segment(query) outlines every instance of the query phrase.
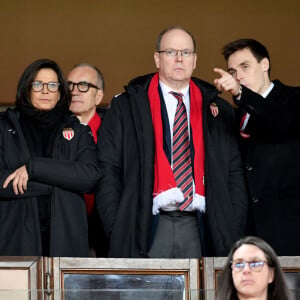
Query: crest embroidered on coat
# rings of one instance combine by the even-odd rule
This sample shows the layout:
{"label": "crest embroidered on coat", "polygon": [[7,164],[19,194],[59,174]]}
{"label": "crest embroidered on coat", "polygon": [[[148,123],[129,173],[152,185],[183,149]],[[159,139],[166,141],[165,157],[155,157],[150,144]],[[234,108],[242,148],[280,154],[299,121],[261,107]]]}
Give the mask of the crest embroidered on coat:
{"label": "crest embroidered on coat", "polygon": [[217,116],[219,113],[219,109],[216,103],[214,103],[214,102],[210,104],[210,108],[211,112],[214,117],[218,117]]}
{"label": "crest embroidered on coat", "polygon": [[71,128],[64,128],[62,134],[65,139],[70,141],[74,136],[74,130]]}

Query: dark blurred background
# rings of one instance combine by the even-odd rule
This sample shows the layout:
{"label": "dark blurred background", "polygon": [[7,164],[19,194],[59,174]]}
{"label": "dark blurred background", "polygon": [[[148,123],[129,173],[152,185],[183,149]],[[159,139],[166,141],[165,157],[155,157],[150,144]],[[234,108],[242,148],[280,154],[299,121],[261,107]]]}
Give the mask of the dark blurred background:
{"label": "dark blurred background", "polygon": [[66,74],[75,63],[88,62],[97,66],[102,70],[106,83],[104,104],[108,104],[113,96],[121,92],[130,79],[138,75],[155,71],[153,56],[157,34],[163,29],[172,25],[181,25],[193,33],[197,43],[198,62],[194,75],[210,82],[216,77],[212,70],[214,66],[226,67],[221,52],[221,47],[230,40],[245,37],[256,38],[266,45],[270,52],[272,68],[271,79],[279,78],[285,83],[291,85],[300,85],[299,71],[300,67],[300,0],[254,0],[246,1],[230,0],[226,1],[176,0],[153,0],[149,1],[137,0],[66,0],[56,1],[0,0],[0,10],[1,41],[0,48],[0,78],[1,86],[0,105],[14,105],[16,86],[22,72],[27,65],[38,58],[51,58],[58,62]]}

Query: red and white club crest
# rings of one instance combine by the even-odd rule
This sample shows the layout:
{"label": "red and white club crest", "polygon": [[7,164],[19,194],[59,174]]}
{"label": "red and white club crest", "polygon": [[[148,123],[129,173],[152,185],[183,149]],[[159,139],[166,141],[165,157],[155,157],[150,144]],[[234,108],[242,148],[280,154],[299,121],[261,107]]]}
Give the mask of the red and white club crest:
{"label": "red and white club crest", "polygon": [[210,109],[213,116],[216,117],[217,117],[217,116],[219,113],[219,109],[216,103],[211,103],[210,105]]}
{"label": "red and white club crest", "polygon": [[64,128],[62,133],[64,138],[70,141],[74,136],[74,130],[71,128]]}

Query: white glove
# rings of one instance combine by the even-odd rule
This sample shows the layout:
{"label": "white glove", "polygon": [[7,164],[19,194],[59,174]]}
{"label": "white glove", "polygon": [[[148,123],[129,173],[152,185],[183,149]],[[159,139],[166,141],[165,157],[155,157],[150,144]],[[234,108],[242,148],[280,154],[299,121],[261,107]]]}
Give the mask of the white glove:
{"label": "white glove", "polygon": [[198,210],[202,212],[203,213],[205,213],[206,205],[205,201],[205,197],[198,194],[194,194],[193,198],[193,202],[191,203],[189,207],[192,209],[190,210]]}
{"label": "white glove", "polygon": [[179,188],[175,187],[177,188],[172,188],[163,192],[159,194],[153,198],[153,202],[152,211],[153,215],[155,215],[159,213],[159,209],[162,207],[165,207],[172,204],[174,205],[180,203],[184,201],[184,196],[182,192]]}

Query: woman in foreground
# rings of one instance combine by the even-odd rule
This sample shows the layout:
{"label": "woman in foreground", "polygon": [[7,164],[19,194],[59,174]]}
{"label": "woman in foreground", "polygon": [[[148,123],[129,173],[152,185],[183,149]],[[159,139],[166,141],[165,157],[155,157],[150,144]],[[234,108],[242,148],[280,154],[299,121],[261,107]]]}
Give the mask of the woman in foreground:
{"label": "woman in foreground", "polygon": [[231,250],[222,272],[218,281],[218,300],[242,300],[246,299],[257,300],[289,300],[288,290],[284,279],[282,270],[274,250],[263,240],[259,238],[250,236],[241,239],[235,243]]}

